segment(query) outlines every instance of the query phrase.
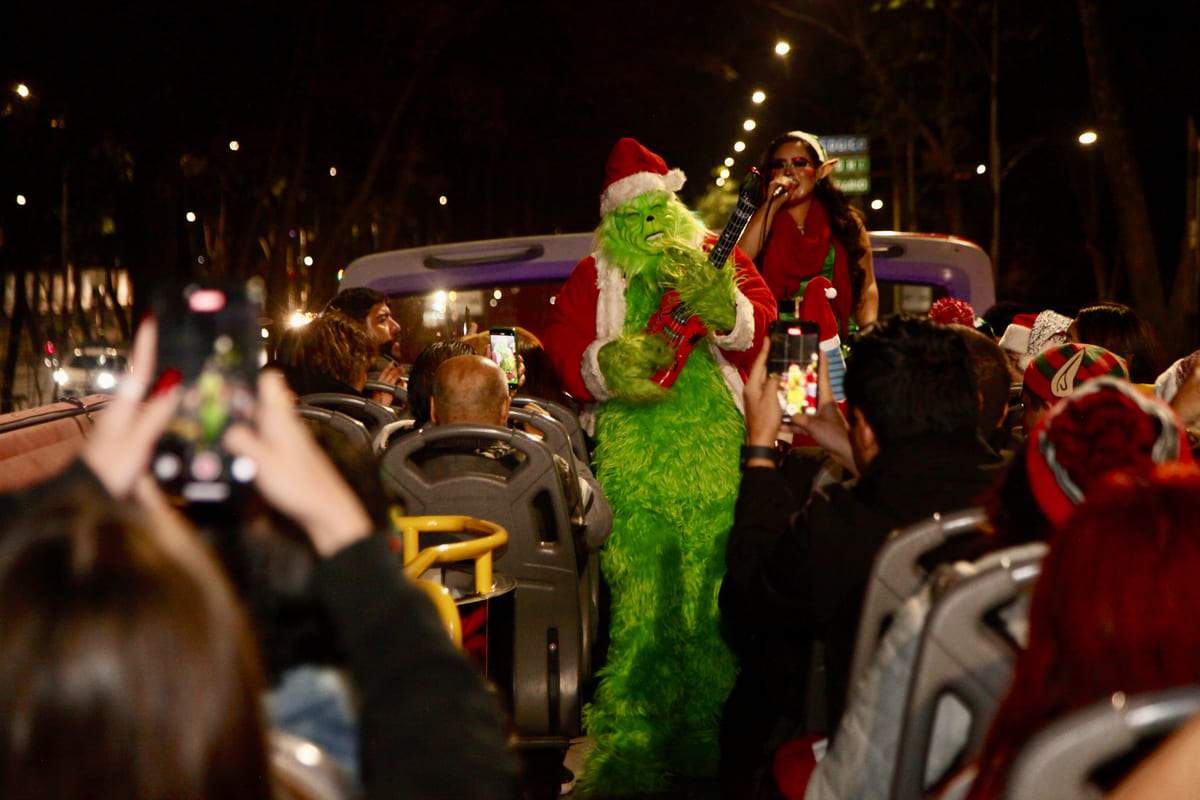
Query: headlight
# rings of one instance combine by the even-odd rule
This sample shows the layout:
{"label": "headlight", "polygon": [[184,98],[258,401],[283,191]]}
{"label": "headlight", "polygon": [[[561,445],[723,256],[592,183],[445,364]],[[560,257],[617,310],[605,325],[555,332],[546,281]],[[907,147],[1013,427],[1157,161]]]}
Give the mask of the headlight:
{"label": "headlight", "polygon": [[115,376],[109,372],[99,372],[95,378],[95,384],[98,389],[105,391],[112,389],[115,384]]}
{"label": "headlight", "polygon": [[60,386],[65,386],[68,381],[68,376],[64,368],[58,368],[52,374],[52,378],[55,383]]}

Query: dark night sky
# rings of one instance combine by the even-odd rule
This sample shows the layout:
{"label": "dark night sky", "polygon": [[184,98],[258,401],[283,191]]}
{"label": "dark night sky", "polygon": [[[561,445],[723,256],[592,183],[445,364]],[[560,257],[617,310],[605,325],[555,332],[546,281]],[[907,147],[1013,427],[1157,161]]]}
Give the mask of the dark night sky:
{"label": "dark night sky", "polygon": [[[322,175],[336,163],[347,184],[359,179],[394,102],[417,66],[420,71],[379,182],[385,192],[405,167],[416,177],[403,200],[418,207],[443,193],[452,198],[437,238],[464,239],[593,228],[605,157],[617,137],[633,135],[690,175],[684,198],[694,203],[713,168],[741,136],[755,157],[772,132],[797,126],[820,133],[857,133],[869,114],[857,86],[861,76],[856,60],[815,30],[788,21],[763,2],[711,7],[676,0],[569,3],[540,0],[467,4],[220,2],[194,6],[126,1],[82,8],[37,4],[8,10],[0,41],[0,78],[33,86],[44,114],[61,108],[77,131],[112,131],[134,151],[187,149],[229,159],[224,143],[235,137],[244,145],[236,157],[265,164],[272,147],[301,125],[303,107],[313,108],[309,182],[313,191],[335,190]],[[1009,154],[1036,142],[1005,182],[1005,251],[1017,260],[1056,263],[1075,258],[1081,186],[1086,187],[1086,158],[1069,140],[1089,121],[1087,79],[1073,1],[1008,0],[1000,7],[1008,37],[1002,48],[1001,138]],[[1157,4],[1104,3],[1112,55],[1135,131],[1163,259],[1174,261],[1182,228],[1184,121],[1198,106],[1197,12],[1164,11]],[[981,79],[960,99],[979,108],[963,158],[972,165],[986,159],[986,82]],[[988,226],[985,179],[964,183],[968,236],[987,246]],[[752,88],[770,93],[755,135],[744,137],[740,129]],[[770,52],[780,35],[794,45],[786,64]],[[887,212],[869,220],[873,228],[891,227]]]}

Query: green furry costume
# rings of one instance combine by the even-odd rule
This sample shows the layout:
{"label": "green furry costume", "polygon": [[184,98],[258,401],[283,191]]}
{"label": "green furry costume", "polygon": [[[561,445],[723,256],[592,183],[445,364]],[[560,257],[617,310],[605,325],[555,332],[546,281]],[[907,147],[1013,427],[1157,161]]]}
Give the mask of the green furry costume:
{"label": "green furry costume", "polygon": [[[546,337],[547,349],[569,390],[577,397],[595,399],[596,474],[614,511],[614,524],[600,564],[612,593],[611,645],[594,703],[585,712],[592,746],[580,783],[589,794],[607,796],[662,791],[672,775],[712,776],[718,761],[717,732],[721,707],[737,675],[736,659],[720,636],[717,597],[724,570],[724,553],[739,484],[738,456],[745,429],[734,392],[740,396],[739,369],[749,365],[774,310],[774,299],[739,250],[733,267],[718,270],[708,262],[700,245],[705,233],[693,215],[673,194],[669,172],[662,184],[631,196],[620,194],[596,232],[595,255],[581,263],[557,299],[555,320]],[[697,344],[671,389],[663,389],[649,377],[671,360],[671,349],[661,336],[642,333],[667,289],[672,287],[711,330],[729,334],[711,334]],[[655,176],[667,172],[660,158],[649,169]]]}

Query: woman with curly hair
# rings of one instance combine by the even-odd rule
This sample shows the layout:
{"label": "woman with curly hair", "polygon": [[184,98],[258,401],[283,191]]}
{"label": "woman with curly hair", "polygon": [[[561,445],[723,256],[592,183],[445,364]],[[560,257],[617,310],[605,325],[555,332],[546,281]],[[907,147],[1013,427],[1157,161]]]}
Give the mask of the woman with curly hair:
{"label": "woman with curly hair", "polygon": [[838,292],[831,302],[843,339],[849,334],[851,318],[861,328],[877,319],[879,295],[875,280],[869,239],[864,220],[829,176],[839,159],[829,159],[817,136],[799,130],[777,135],[768,145],[761,170],[769,179],[766,202],[752,216],[738,245],[757,265],[778,301],[801,295],[809,279],[823,274]]}

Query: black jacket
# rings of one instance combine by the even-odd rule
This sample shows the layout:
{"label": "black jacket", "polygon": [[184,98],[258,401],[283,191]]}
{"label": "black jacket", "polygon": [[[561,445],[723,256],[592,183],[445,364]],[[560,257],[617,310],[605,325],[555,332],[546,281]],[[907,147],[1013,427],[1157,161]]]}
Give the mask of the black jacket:
{"label": "black jacket", "polygon": [[[825,694],[830,728],[835,728],[843,707],[858,618],[874,558],[891,531],[939,513],[975,505],[997,477],[1001,459],[974,435],[911,438],[882,449],[855,484],[835,484],[815,493],[802,509],[782,470],[750,467],[743,476],[726,555],[727,571],[719,598],[727,629],[740,658],[742,670],[732,702],[765,702],[772,705],[759,716],[784,715],[802,719],[806,672],[814,640],[825,643]],[[730,718],[736,720],[743,709],[733,709]]]}

